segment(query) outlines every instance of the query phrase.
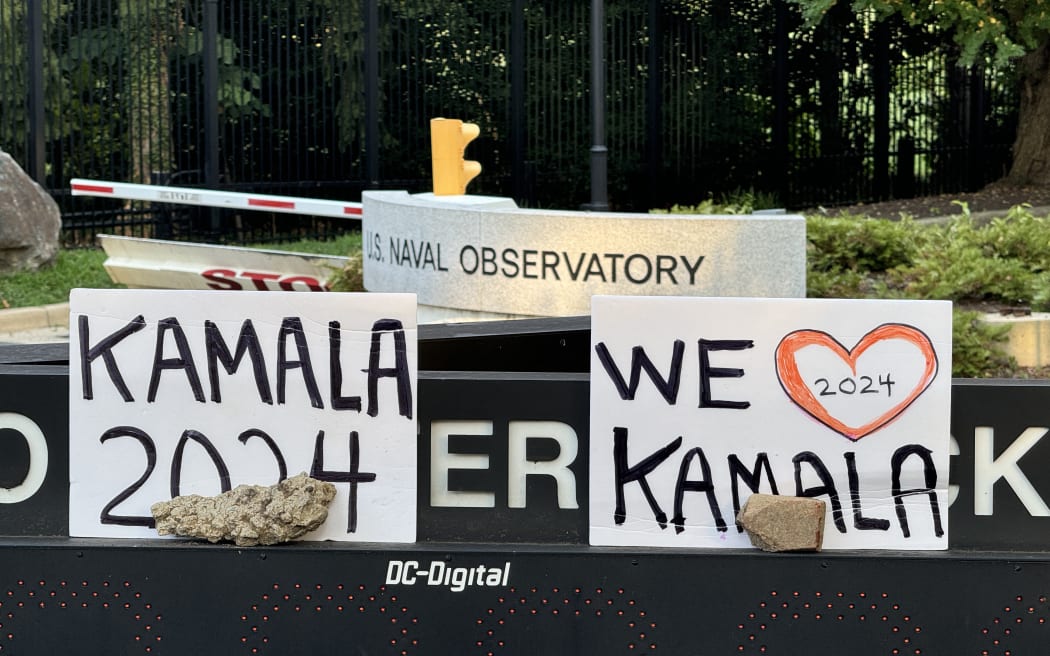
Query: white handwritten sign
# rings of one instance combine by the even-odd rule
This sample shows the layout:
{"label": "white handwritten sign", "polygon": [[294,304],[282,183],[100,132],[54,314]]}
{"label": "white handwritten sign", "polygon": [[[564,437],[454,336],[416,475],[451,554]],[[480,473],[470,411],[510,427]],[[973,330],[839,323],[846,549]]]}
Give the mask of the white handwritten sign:
{"label": "white handwritten sign", "polygon": [[816,497],[828,503],[824,548],[947,549],[947,504],[950,428],[951,304],[945,301],[915,301],[597,297],[592,300],[590,483],[590,543],[600,545],[743,547],[751,544],[734,519],[751,492]]}
{"label": "white handwritten sign", "polygon": [[416,493],[416,409],[417,339],[414,294],[289,294],[278,292],[237,294],[209,291],[73,290],[70,299],[70,535],[106,537],[156,537],[149,506],[181,494],[212,495],[244,483],[268,485],[303,471],[335,484],[338,491],[325,524],[305,539],[411,542],[415,539]]}

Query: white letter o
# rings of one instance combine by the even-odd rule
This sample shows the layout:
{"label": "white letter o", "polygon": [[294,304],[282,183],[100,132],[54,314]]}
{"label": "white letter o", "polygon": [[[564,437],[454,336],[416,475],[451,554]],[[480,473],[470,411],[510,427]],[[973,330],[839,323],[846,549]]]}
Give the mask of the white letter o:
{"label": "white letter o", "polygon": [[11,429],[21,434],[26,441],[29,451],[29,468],[25,479],[17,486],[10,488],[0,488],[0,503],[5,504],[19,503],[30,498],[40,489],[44,482],[48,466],[48,450],[45,437],[39,426],[31,419],[21,414],[0,412],[0,429]]}

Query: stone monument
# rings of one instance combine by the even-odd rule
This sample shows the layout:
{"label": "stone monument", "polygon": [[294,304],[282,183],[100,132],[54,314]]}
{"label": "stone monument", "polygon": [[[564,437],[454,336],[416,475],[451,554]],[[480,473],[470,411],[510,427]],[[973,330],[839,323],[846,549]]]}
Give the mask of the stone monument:
{"label": "stone monument", "polygon": [[791,215],[721,215],[641,214],[521,209],[509,198],[463,195],[409,194],[403,191],[368,191],[363,194],[362,228],[365,290],[376,292],[416,292],[421,322],[579,315],[590,314],[590,297],[596,294],[805,298],[805,218]]}

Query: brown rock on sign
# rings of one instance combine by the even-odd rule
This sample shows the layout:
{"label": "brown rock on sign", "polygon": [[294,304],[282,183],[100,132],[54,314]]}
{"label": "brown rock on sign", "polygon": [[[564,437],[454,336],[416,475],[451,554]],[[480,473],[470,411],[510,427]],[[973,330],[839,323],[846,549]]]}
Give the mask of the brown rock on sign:
{"label": "brown rock on sign", "polygon": [[825,503],[819,499],[761,494],[751,494],[740,511],[737,519],[748,534],[753,545],[768,552],[799,551],[821,551],[826,513]]}

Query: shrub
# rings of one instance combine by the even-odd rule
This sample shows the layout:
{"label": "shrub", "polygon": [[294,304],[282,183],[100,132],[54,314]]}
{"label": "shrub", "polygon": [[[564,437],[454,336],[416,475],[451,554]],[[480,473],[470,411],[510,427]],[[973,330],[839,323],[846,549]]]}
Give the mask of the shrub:
{"label": "shrub", "polygon": [[979,312],[956,310],[953,314],[952,373],[953,377],[975,378],[1001,376],[1010,376],[1016,368],[1016,362],[1002,350],[1009,332],[1009,324],[995,325],[979,321]]}
{"label": "shrub", "polygon": [[[953,316],[953,375],[966,378],[1018,374],[1016,363],[1003,351],[1009,326],[995,326],[979,321],[979,313],[965,309],[975,304],[1024,305],[1036,310],[1050,310],[1050,217],[1035,217],[1026,205],[1014,207],[1002,217],[978,223],[963,203],[961,216],[943,224],[924,224],[905,217],[898,222],[852,215],[807,217],[807,294],[814,298],[899,298],[952,300],[957,303]],[[670,212],[739,214],[752,211],[745,194],[737,204],[719,204],[712,200],[690,207],[674,206]]]}
{"label": "shrub", "polygon": [[807,220],[807,266],[811,271],[824,272],[851,271],[882,272],[911,263],[916,255],[921,228],[912,220],[890,221],[845,215],[834,217],[811,216]]}
{"label": "shrub", "polygon": [[779,206],[776,196],[772,193],[758,191],[751,189],[738,189],[720,195],[717,200],[712,197],[695,205],[674,205],[669,209],[651,209],[650,213],[661,214],[727,214],[732,215],[749,214],[757,210],[773,208]]}
{"label": "shrub", "polygon": [[349,253],[349,258],[344,268],[336,272],[329,278],[328,283],[331,291],[350,292],[357,292],[364,291],[363,282],[363,277],[362,254],[359,248],[356,252]]}
{"label": "shrub", "polygon": [[1007,305],[1025,305],[1037,310],[1050,309],[1050,218],[1034,217],[1025,207],[1015,207],[1005,216],[980,225],[965,210],[961,217],[943,226],[930,226],[926,231],[923,246],[906,272],[904,287],[909,296],[919,298],[942,298],[960,301],[982,301]]}

